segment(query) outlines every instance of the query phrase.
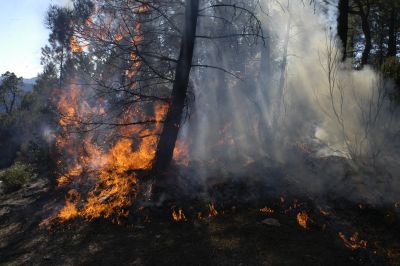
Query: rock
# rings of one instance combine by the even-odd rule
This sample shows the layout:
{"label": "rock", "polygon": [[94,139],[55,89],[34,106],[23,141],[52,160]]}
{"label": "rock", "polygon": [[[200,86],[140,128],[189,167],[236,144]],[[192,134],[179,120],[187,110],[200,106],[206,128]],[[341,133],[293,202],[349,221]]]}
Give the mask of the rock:
{"label": "rock", "polygon": [[262,222],[262,224],[264,224],[270,226],[274,226],[279,227],[281,224],[280,223],[277,219],[271,218],[266,218],[268,219],[264,219]]}

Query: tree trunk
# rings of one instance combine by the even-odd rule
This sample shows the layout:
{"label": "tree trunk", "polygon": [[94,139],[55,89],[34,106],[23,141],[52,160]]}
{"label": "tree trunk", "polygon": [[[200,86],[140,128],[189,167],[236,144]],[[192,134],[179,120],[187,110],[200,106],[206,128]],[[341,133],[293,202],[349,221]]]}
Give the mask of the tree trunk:
{"label": "tree trunk", "polygon": [[390,14],[389,23],[389,35],[388,48],[387,57],[392,57],[396,56],[397,52],[397,47],[396,34],[397,36],[396,27],[396,20],[397,12],[395,8],[395,4],[392,3]]}
{"label": "tree trunk", "polygon": [[369,18],[370,8],[369,2],[368,1],[365,8],[365,10],[363,5],[360,0],[357,0],[356,2],[358,6],[359,10],[359,15],[361,19],[362,29],[363,32],[365,37],[364,49],[362,54],[361,63],[362,66],[368,64],[370,52],[372,48],[372,41],[371,30],[369,22]]}
{"label": "tree trunk", "polygon": [[368,64],[370,52],[372,47],[372,41],[371,32],[367,16],[362,16],[362,27],[365,37],[365,46],[362,55],[361,63],[363,66],[367,64]]}
{"label": "tree trunk", "polygon": [[9,113],[7,114],[11,114],[13,110],[16,99],[16,93],[13,92],[12,95],[11,104],[10,102]]}
{"label": "tree trunk", "polygon": [[63,67],[64,57],[64,48],[62,45],[62,48],[60,49],[62,49],[60,61],[59,79],[59,88],[62,88],[63,84],[63,69],[64,65]]}
{"label": "tree trunk", "polygon": [[342,50],[343,54],[342,57],[342,61],[346,60],[347,54],[347,48],[348,30],[348,26],[349,6],[349,0],[339,0],[338,7],[337,29],[337,33],[340,39],[342,46]]}
{"label": "tree trunk", "polygon": [[280,78],[278,86],[278,98],[277,98],[280,103],[282,103],[283,99],[283,93],[285,86],[286,75],[287,71],[288,55],[289,42],[290,36],[291,20],[290,16],[288,22],[286,29],[283,51],[282,60],[280,68],[281,73],[280,74]]}
{"label": "tree trunk", "polygon": [[190,73],[196,36],[196,31],[198,15],[199,0],[186,0],[185,9],[185,24],[181,43],[180,52],[175,72],[175,78],[171,95],[170,106],[169,110],[168,110],[157,148],[154,169],[158,172],[164,172],[172,160],[173,153],[181,124],[182,116],[186,99]]}

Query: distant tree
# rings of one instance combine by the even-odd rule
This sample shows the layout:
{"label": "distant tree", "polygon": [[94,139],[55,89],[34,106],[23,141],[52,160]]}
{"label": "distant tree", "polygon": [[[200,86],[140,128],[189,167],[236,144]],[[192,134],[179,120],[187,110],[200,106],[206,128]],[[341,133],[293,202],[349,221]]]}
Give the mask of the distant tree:
{"label": "distant tree", "polygon": [[400,21],[400,13],[399,15],[400,7],[400,0],[393,0],[391,1],[381,1],[382,12],[382,17],[384,20],[385,29],[387,29],[387,50],[386,57],[395,57],[397,54],[398,34],[400,27],[399,23]]}
{"label": "distant tree", "polygon": [[[339,0],[337,3],[337,34],[341,42],[343,54],[342,60],[351,55],[356,62],[356,66],[360,68],[367,64],[378,67],[384,63],[385,58],[397,56],[399,39],[398,33],[400,28],[399,21],[400,23],[400,0],[394,0],[390,1],[382,0]],[[332,1],[326,0],[324,2],[328,5]]]}
{"label": "distant tree", "polygon": [[73,36],[73,23],[74,15],[73,10],[67,8],[53,5],[48,8],[45,24],[50,31],[49,39],[48,37],[49,44],[42,48],[42,64],[46,65],[50,63],[57,67],[58,71],[59,83],[59,87],[62,87],[66,70],[66,66],[71,58],[71,49],[70,43]]}
{"label": "distant tree", "polygon": [[9,115],[14,111],[17,102],[22,94],[22,90],[21,88],[23,84],[23,82],[22,77],[18,77],[13,73],[8,71],[1,75],[2,79],[2,82],[0,86],[0,102],[6,113]]}

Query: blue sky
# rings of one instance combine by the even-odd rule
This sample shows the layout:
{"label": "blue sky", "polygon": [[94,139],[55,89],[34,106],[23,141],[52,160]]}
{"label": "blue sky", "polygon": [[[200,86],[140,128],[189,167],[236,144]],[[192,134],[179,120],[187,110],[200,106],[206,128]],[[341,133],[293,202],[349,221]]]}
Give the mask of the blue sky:
{"label": "blue sky", "polygon": [[0,45],[0,74],[9,71],[14,72],[19,76],[26,78],[30,78],[36,76],[42,69],[40,62],[41,48],[46,44],[49,33],[44,24],[45,14],[50,4],[60,4],[66,1],[61,0],[0,0],[0,34],[1,38]]}

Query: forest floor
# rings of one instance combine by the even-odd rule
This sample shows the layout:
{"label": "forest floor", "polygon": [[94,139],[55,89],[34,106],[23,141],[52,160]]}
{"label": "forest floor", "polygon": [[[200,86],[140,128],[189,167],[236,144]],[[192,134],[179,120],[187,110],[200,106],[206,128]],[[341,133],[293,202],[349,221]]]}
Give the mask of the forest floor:
{"label": "forest floor", "polygon": [[[275,210],[274,213],[263,213],[254,205],[245,203],[240,205],[222,209],[221,204],[217,203],[218,216],[196,219],[195,210],[187,210],[187,221],[176,222],[171,219],[171,207],[150,210],[147,214],[150,219],[127,222],[119,225],[103,220],[89,222],[78,220],[43,228],[38,224],[49,215],[49,209],[63,201],[63,197],[59,192],[51,190],[46,182],[38,181],[14,193],[0,196],[0,265],[400,265],[400,228],[398,218],[387,210],[375,210],[355,206],[351,207],[346,203],[330,210],[332,215],[322,216],[310,202],[291,207],[278,199],[272,200],[264,204]],[[369,241],[366,247],[354,249],[348,248],[336,233],[341,229],[349,238],[354,231],[360,232],[360,239]],[[296,215],[301,210],[307,210],[310,216],[307,230],[303,228],[296,222]],[[267,218],[273,218],[280,222],[280,226],[271,226],[262,222]]]}

